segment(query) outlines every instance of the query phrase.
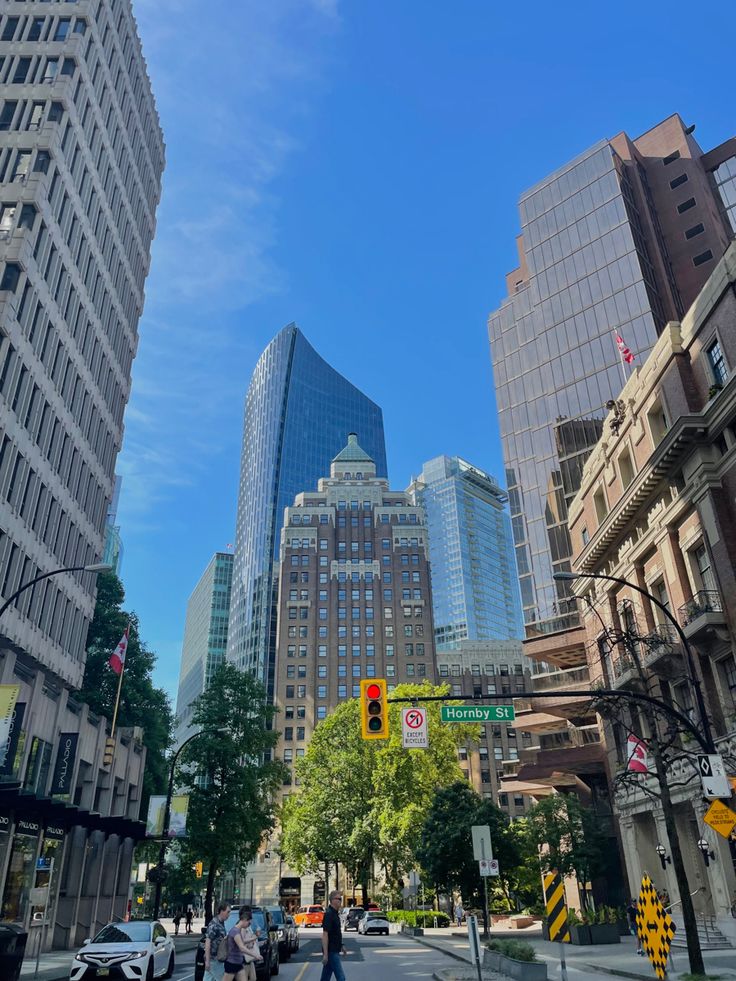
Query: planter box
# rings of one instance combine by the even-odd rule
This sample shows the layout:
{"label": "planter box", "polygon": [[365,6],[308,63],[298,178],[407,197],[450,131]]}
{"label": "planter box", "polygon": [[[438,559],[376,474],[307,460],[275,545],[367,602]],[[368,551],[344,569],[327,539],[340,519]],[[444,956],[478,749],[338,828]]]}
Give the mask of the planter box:
{"label": "planter box", "polygon": [[570,926],[571,941],[573,945],[592,945],[591,932],[591,928],[586,925],[581,925],[579,926]]}
{"label": "planter box", "polygon": [[519,916],[511,916],[509,924],[510,929],[522,929],[533,925],[535,921],[533,917],[529,916],[517,915]]}
{"label": "planter box", "polygon": [[483,957],[483,967],[491,969],[518,981],[547,981],[547,964],[543,962],[528,962],[518,961],[486,948]]}
{"label": "planter box", "polygon": [[413,927],[402,924],[401,931],[404,934],[410,936],[423,936],[424,932],[424,928]]}
{"label": "planter box", "polygon": [[596,924],[589,927],[592,944],[616,944],[620,943],[620,937],[618,924]]}

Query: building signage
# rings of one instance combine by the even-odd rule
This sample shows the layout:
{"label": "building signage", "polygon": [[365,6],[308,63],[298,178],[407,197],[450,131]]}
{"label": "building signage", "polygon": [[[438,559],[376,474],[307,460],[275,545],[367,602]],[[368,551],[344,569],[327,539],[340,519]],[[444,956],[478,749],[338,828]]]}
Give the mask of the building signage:
{"label": "building signage", "polygon": [[0,813],[0,833],[9,833],[11,825],[10,816],[6,814]]}
{"label": "building signage", "polygon": [[30,837],[35,837],[39,835],[41,830],[39,822],[21,818],[16,821],[15,834]]}
{"label": "building signage", "polygon": [[65,829],[60,826],[55,826],[47,825],[44,834],[45,840],[63,840],[65,833]]}
{"label": "building signage", "polygon": [[14,711],[11,718],[8,738],[4,745],[0,747],[0,775],[5,776],[12,776],[16,756],[26,707],[26,703],[16,702]]}
{"label": "building signage", "polygon": [[427,712],[424,708],[413,707],[402,710],[402,742],[403,748],[429,748]]}
{"label": "building signage", "polygon": [[49,792],[50,796],[71,796],[72,784],[79,735],[77,732],[60,734],[55,766],[51,786]]}
{"label": "building signage", "polygon": [[471,723],[485,723],[501,721],[515,721],[515,708],[511,705],[450,705],[441,707],[441,722],[473,724]]}
{"label": "building signage", "polygon": [[20,685],[0,685],[0,762],[4,763],[8,754],[12,724],[13,717],[20,689]]}
{"label": "building signage", "polygon": [[720,755],[708,754],[699,754],[697,758],[698,768],[704,796],[709,799],[717,799],[721,798],[730,799],[731,795],[731,786],[725,768],[723,759]]}

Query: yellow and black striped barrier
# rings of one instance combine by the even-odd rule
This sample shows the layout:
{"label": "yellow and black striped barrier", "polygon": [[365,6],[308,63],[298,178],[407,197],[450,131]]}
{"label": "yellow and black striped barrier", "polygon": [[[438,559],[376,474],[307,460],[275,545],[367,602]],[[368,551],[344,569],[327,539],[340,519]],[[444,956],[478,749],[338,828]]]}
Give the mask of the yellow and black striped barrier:
{"label": "yellow and black striped barrier", "polygon": [[543,875],[543,883],[545,899],[549,940],[569,943],[571,938],[568,923],[564,887],[561,876],[556,872],[551,872]]}

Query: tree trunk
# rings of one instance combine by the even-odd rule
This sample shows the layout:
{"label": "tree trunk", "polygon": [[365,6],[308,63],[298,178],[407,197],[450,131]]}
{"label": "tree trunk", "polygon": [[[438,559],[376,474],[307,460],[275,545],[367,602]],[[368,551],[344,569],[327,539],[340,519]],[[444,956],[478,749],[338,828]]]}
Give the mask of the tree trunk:
{"label": "tree trunk", "polygon": [[208,924],[213,917],[213,900],[214,884],[216,876],[216,868],[215,861],[211,859],[209,865],[206,888],[204,905],[205,915],[205,922]]}

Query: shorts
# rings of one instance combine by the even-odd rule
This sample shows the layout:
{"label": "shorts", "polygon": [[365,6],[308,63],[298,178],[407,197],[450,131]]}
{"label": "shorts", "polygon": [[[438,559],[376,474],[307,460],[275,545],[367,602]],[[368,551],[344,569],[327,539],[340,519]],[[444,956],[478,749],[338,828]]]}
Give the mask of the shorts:
{"label": "shorts", "polygon": [[245,966],[243,962],[235,963],[236,962],[224,961],[224,973],[232,975],[236,975],[243,970]]}

